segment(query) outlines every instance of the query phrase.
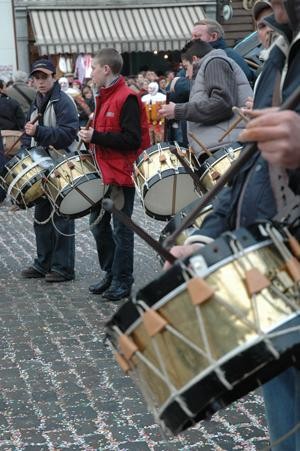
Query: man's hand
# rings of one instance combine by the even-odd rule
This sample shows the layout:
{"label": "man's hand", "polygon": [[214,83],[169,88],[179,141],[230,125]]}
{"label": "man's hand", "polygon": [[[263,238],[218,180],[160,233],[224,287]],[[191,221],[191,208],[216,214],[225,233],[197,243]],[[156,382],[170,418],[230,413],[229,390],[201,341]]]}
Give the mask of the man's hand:
{"label": "man's hand", "polygon": [[32,136],[32,137],[35,136],[38,125],[37,123],[32,124],[31,122],[27,122],[25,125],[24,129],[27,135]]}
{"label": "man's hand", "polygon": [[175,103],[171,102],[168,104],[163,104],[159,110],[158,112],[161,117],[164,117],[168,119],[174,119],[175,117]]}
{"label": "man's hand", "polygon": [[262,110],[254,110],[247,115],[252,118],[238,138],[238,141],[251,142],[257,142],[263,157],[272,164],[278,165],[288,169],[295,169],[300,167],[300,115],[292,111],[279,111],[275,107]]}
{"label": "man's hand", "polygon": [[[179,259],[186,257],[192,254],[202,247],[201,244],[196,243],[194,244],[189,244],[185,245],[175,246],[170,250],[170,253]],[[171,264],[167,261],[166,261],[163,267],[164,271],[170,268]]]}
{"label": "man's hand", "polygon": [[79,135],[80,139],[86,143],[90,143],[92,138],[93,132],[94,134],[94,129],[91,127],[88,128],[90,129],[85,129],[83,126],[79,132]]}

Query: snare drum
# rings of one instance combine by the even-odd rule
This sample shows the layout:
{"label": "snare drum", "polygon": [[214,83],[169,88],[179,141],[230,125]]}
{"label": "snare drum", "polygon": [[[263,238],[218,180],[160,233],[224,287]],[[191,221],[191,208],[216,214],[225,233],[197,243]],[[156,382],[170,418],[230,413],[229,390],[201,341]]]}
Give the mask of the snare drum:
{"label": "snare drum", "polygon": [[16,154],[11,160],[6,163],[0,177],[0,185],[7,191],[7,195],[11,198],[12,202],[22,209],[28,208],[33,206],[39,198],[43,196],[44,192],[42,186],[42,180],[53,166],[54,164],[52,159],[42,146],[28,149],[23,149]]}
{"label": "snare drum", "polygon": [[[175,215],[167,224],[160,233],[159,242],[162,243],[180,226],[187,215],[199,204],[199,199],[191,203],[184,208]],[[201,226],[205,218],[213,209],[212,205],[208,205],[210,206],[205,207],[192,223],[182,232],[178,236],[176,240],[176,245],[180,245],[184,244],[184,242],[195,230]]]}
{"label": "snare drum", "polygon": [[93,156],[87,151],[80,151],[76,152],[69,157],[60,161],[49,173],[42,183],[46,194],[58,213],[73,218],[79,218],[89,213],[93,207],[97,206],[100,202],[107,190],[109,186],[104,184],[100,172],[97,168]]}
{"label": "snare drum", "polygon": [[18,142],[8,154],[8,152],[21,135],[22,133],[21,131],[15,130],[1,130],[1,134],[3,142],[4,151],[5,153],[7,158],[10,158],[16,154],[19,150],[21,146],[21,141]]}
{"label": "snare drum", "polygon": [[[171,151],[172,143],[159,143],[145,150],[138,158],[134,166],[134,173],[133,177],[138,194],[140,197],[146,213],[153,218],[160,220],[165,220],[174,215],[184,207],[197,198],[199,198],[199,194],[195,190],[193,178],[187,172],[178,159]],[[198,162],[189,149],[179,148],[189,167],[195,172],[198,167]]]}
{"label": "snare drum", "polygon": [[201,166],[199,171],[200,175],[200,182],[201,186],[208,191],[212,188],[220,177],[228,170],[231,165],[238,157],[242,148],[242,147],[239,143],[235,143],[223,148],[219,149],[213,153],[211,157],[207,158]]}
{"label": "snare drum", "polygon": [[290,366],[300,358],[300,342],[299,287],[300,275],[299,262],[292,254],[287,244],[285,235],[268,222],[225,234],[170,269],[137,293],[135,302],[127,302],[121,307],[106,326],[109,342],[121,367],[138,382],[150,409],[161,424],[174,433],[178,433],[198,421],[209,417],[215,412],[238,399]]}

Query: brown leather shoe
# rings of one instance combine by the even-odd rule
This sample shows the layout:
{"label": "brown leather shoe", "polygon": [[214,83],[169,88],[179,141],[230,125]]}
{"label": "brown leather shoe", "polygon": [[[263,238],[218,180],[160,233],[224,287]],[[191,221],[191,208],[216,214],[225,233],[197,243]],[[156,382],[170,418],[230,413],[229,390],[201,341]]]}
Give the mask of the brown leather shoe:
{"label": "brown leather shoe", "polygon": [[52,271],[48,273],[47,273],[45,277],[46,282],[53,283],[65,282],[71,280],[64,277],[64,276],[59,273],[55,272],[56,271]]}
{"label": "brown leather shoe", "polygon": [[21,272],[21,276],[24,278],[44,278],[45,276],[44,274],[36,270],[34,267],[31,266],[25,269]]}

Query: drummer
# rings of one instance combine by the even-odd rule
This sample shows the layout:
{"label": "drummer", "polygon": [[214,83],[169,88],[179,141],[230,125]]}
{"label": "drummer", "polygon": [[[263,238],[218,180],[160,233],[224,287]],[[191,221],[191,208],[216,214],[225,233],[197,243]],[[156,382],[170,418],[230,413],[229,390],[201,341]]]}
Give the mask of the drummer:
{"label": "drummer", "polygon": [[[122,56],[113,48],[106,48],[98,52],[93,59],[92,69],[92,79],[98,90],[94,123],[88,130],[83,128],[79,134],[83,141],[94,145],[96,159],[102,173],[104,183],[111,185],[112,195],[117,203],[116,208],[120,209],[127,216],[131,217],[133,211],[135,190],[131,175],[134,162],[142,151],[150,145],[148,124],[145,110],[141,101],[137,94],[126,85],[124,79],[120,74],[123,64]],[[89,287],[90,292],[94,294],[102,294],[102,301],[118,301],[130,295],[133,282],[133,264],[134,242],[133,232],[119,221],[117,217],[106,211],[101,220],[97,222],[101,207],[91,214],[90,220],[93,225],[91,230],[95,238],[100,266],[105,273],[104,278]],[[111,225],[113,219],[113,230]]]}
{"label": "drummer", "polygon": [[[286,112],[254,111],[248,113],[250,117],[259,116],[249,123],[245,131],[239,136],[239,140],[257,140],[261,153],[257,151],[235,177],[230,187],[225,187],[215,201],[213,213],[206,217],[199,231],[187,239],[185,245],[173,248],[171,252],[179,258],[188,255],[207,242],[208,237],[212,239],[217,238],[221,233],[241,227],[246,227],[257,221],[274,217],[278,210],[289,205],[286,199],[291,199],[294,193],[299,194],[299,169],[300,165],[299,150],[299,121],[300,105],[298,105],[296,112]],[[300,25],[300,0],[293,1],[271,0],[272,6],[277,21],[276,30],[282,33],[281,41],[273,47],[267,60],[264,65],[254,98],[254,108],[258,109],[272,105],[273,92],[278,92],[284,100],[299,87],[300,56],[299,37],[292,42],[292,35],[296,35]],[[280,445],[272,447],[272,451],[294,451],[300,449],[299,416],[300,371],[292,367],[263,386],[263,392],[269,429],[272,442],[282,439]],[[268,162],[295,170],[289,173],[289,186],[274,178],[275,170]],[[281,81],[277,75],[284,69],[287,53],[289,57],[289,65]],[[285,32],[287,24],[290,29],[290,42],[286,37]],[[278,189],[284,186],[283,195],[278,194]],[[284,181],[284,170],[280,177]],[[298,426],[297,432],[292,430]],[[289,46],[289,52],[285,52]],[[270,174],[272,174],[272,184]]]}
{"label": "drummer", "polygon": [[[60,150],[67,154],[72,145],[75,149],[75,141],[79,126],[77,111],[73,101],[61,89],[55,78],[55,68],[51,61],[46,59],[41,59],[33,63],[31,74],[37,92],[36,97],[30,108],[25,126],[26,135],[22,140],[22,145],[30,148],[38,145],[47,148],[51,146],[56,150],[57,156],[61,154]],[[44,278],[46,282],[63,282],[74,279],[75,273],[74,269],[75,251],[74,221],[55,214],[52,223],[51,216],[53,208],[47,198],[41,198],[35,208],[34,232],[36,237],[37,255],[32,265],[25,269],[21,273],[24,278]],[[38,121],[33,124],[30,122],[39,114],[41,115]]]}
{"label": "drummer", "polygon": [[[232,110],[233,106],[244,106],[247,98],[252,95],[252,89],[242,69],[220,49],[215,49],[207,42],[198,39],[189,42],[182,50],[181,57],[188,78],[193,80],[193,85],[190,94],[189,102],[176,104],[172,102],[161,107],[159,113],[168,119],[187,120],[188,131],[201,141],[207,148],[220,147],[219,139],[232,123],[234,119]],[[203,153],[198,144],[190,137],[189,142],[198,157]],[[234,129],[227,137],[225,143],[231,143],[235,141],[239,131]]]}

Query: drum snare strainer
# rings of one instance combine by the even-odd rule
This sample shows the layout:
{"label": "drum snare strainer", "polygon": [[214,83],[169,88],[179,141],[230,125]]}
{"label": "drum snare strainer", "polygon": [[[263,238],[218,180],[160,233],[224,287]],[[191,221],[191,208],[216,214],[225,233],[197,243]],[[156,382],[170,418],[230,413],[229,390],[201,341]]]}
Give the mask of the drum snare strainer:
{"label": "drum snare strainer", "polygon": [[[150,409],[159,423],[173,433],[182,431],[243,396],[300,359],[300,328],[299,299],[300,265],[298,259],[292,254],[287,234],[268,223],[261,223],[248,228],[225,234],[196,253],[175,265],[137,293],[135,302],[127,302],[115,314],[106,327],[109,342],[121,367],[138,383]],[[297,243],[295,254],[299,256],[299,244]]]}

